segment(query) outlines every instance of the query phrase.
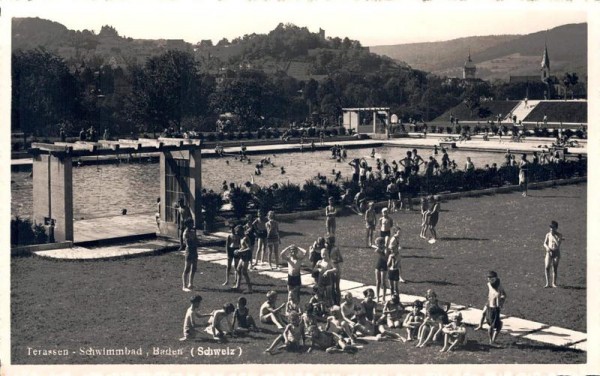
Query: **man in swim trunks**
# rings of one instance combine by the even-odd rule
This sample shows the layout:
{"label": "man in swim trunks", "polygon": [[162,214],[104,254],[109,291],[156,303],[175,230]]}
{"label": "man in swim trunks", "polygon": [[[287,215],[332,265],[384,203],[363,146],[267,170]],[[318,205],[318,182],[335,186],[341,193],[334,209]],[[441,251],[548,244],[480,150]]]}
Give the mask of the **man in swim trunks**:
{"label": "man in swim trunks", "polygon": [[280,254],[282,260],[287,261],[288,267],[288,292],[293,292],[299,302],[300,299],[301,279],[301,271],[302,263],[307,253],[306,250],[296,246],[297,245],[293,244],[284,249]]}
{"label": "man in swim trunks", "polygon": [[185,249],[184,239],[183,234],[187,227],[186,226],[187,220],[193,218],[189,207],[187,206],[184,198],[180,198],[176,209],[177,213],[176,214],[176,223],[177,225],[180,244],[179,250],[182,251]]}
{"label": "man in swim trunks", "polygon": [[[552,221],[550,225],[550,231],[545,235],[544,246],[546,252],[545,257],[545,279],[546,281],[545,288],[551,287],[556,288],[557,272],[560,259],[560,248],[561,244],[564,239],[561,233],[557,232],[558,224],[556,221]],[[552,273],[551,284],[550,283],[550,273]]]}
{"label": "man in swim trunks", "polygon": [[500,313],[507,296],[501,284],[497,274],[495,271],[490,271],[487,276],[488,282],[487,284],[488,288],[488,298],[483,310],[481,320],[479,326],[474,329],[477,330],[481,329],[485,320],[489,326],[488,332],[489,336],[489,343],[493,344],[497,337],[503,326]]}

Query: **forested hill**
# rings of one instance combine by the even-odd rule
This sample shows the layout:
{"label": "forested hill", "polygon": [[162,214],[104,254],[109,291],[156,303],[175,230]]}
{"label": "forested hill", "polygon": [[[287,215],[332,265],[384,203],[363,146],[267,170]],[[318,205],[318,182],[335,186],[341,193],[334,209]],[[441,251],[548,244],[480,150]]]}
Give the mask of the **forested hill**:
{"label": "forested hill", "polygon": [[400,68],[409,69],[406,65],[378,55],[372,54],[357,41],[338,37],[325,37],[325,32],[310,32],[307,28],[288,24],[280,24],[267,34],[248,34],[231,40],[223,39],[214,45],[211,40],[202,40],[195,44],[188,43],[182,40],[150,40],[134,39],[120,36],[117,30],[110,26],[103,26],[98,34],[88,30],[78,31],[70,30],[57,22],[36,18],[13,18],[12,50],[26,50],[40,47],[61,57],[70,65],[93,64],[107,63],[112,66],[126,67],[134,63],[143,64],[148,57],[160,55],[168,50],[174,50],[190,52],[200,64],[200,69],[208,73],[215,73],[243,68],[260,70],[268,74],[284,73],[299,80],[305,81],[313,78],[321,81],[328,75],[341,71],[353,74],[361,74]]}
{"label": "forested hill", "polygon": [[541,31],[524,35],[507,35],[477,36],[440,42],[375,46],[370,47],[371,52],[388,56],[396,60],[405,62],[414,68],[423,70],[442,75],[458,77],[462,75],[462,69],[470,49],[472,60],[477,66],[477,78],[490,79],[497,78],[506,79],[511,75],[519,75],[538,74],[541,58],[545,43],[547,43],[553,74],[559,76],[568,71],[576,72],[582,77],[587,76],[587,23],[562,25],[546,31]]}

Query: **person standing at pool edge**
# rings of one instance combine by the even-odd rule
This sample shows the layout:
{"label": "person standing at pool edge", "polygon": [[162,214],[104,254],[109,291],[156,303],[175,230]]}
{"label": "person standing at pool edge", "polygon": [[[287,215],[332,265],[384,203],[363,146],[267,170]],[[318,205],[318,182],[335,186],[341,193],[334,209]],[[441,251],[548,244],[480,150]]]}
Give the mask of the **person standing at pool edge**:
{"label": "person standing at pool edge", "polygon": [[336,216],[337,212],[334,203],[334,199],[333,197],[329,197],[328,201],[328,205],[325,210],[326,220],[326,225],[327,233],[334,235],[335,235],[336,227]]}
{"label": "person standing at pool edge", "polygon": [[526,154],[522,154],[520,163],[519,164],[519,185],[521,189],[523,198],[527,196],[527,174],[529,162],[527,159],[527,155]]}
{"label": "person standing at pool edge", "polygon": [[187,220],[192,218],[191,212],[189,208],[186,204],[185,200],[183,197],[179,199],[178,204],[176,209],[177,211],[176,216],[178,232],[179,242],[180,240],[180,246],[179,250],[182,251],[184,250],[184,238],[183,234],[186,229]]}
{"label": "person standing at pool edge", "polygon": [[279,252],[278,248],[280,243],[281,243],[279,231],[279,223],[275,219],[275,215],[274,211],[269,211],[267,215],[268,222],[265,224],[267,232],[267,241],[268,259],[269,265],[273,270],[272,259],[274,256],[274,268],[277,269],[279,268]]}
{"label": "person standing at pool edge", "polygon": [[186,228],[183,233],[183,237],[185,244],[185,260],[184,271],[182,275],[182,279],[183,291],[190,292],[193,288],[193,282],[197,267],[198,257],[196,232],[193,226],[193,219],[190,218],[185,222]]}
{"label": "person standing at pool edge", "polygon": [[[560,259],[560,248],[561,244],[564,239],[561,233],[557,232],[558,224],[556,221],[551,221],[550,227],[550,231],[545,235],[544,246],[546,252],[545,257],[545,279],[546,281],[545,288],[551,287],[555,288],[557,287],[556,283],[557,277],[558,266]],[[552,273],[552,282],[550,286],[550,273]]]}
{"label": "person standing at pool edge", "polygon": [[437,234],[435,229],[439,219],[439,210],[440,212],[439,202],[434,195],[430,197],[431,206],[427,213],[428,219],[426,222],[432,237],[429,239],[429,243],[434,244],[437,240]]}

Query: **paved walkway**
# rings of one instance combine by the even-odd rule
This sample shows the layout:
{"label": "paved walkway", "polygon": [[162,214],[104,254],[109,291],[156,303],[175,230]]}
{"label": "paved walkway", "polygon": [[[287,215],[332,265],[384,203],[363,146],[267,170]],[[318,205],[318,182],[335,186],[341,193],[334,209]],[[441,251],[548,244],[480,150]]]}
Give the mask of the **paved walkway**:
{"label": "paved walkway", "polygon": [[[549,138],[542,139],[532,138],[526,138],[524,142],[519,143],[511,142],[505,137],[501,143],[497,136],[490,137],[490,141],[483,141],[480,136],[475,136],[472,140],[460,143],[456,142],[457,150],[464,149],[468,150],[491,151],[504,151],[507,149],[517,152],[530,152],[542,150],[537,146],[551,146],[553,139]],[[398,138],[387,140],[368,139],[362,140],[332,141],[325,142],[324,146],[330,147],[334,145],[341,145],[345,146],[352,145],[360,145],[365,147],[369,147],[383,143],[403,147],[417,148],[422,147],[431,148],[435,145],[439,145],[440,141],[449,135],[443,134],[428,134],[427,138],[412,137],[406,138]],[[300,143],[284,143],[282,144],[254,145],[247,145],[248,152],[263,152],[288,150],[297,151],[300,147]],[[576,148],[568,148],[568,153],[579,154],[587,154],[587,140],[582,140],[582,147]],[[32,158],[26,158],[24,159],[11,159],[11,165],[16,166],[28,166],[32,164]],[[239,154],[240,150],[239,146],[233,147],[224,147],[224,153]],[[201,154],[206,155],[216,154],[214,149],[203,149]],[[305,142],[304,146],[305,150],[310,148],[310,142]],[[318,142],[315,145],[320,146]]]}
{"label": "paved walkway", "polygon": [[156,233],[157,227],[154,215],[144,214],[131,214],[119,216],[103,217],[74,221],[74,239],[76,243],[85,242],[143,235],[152,234]]}

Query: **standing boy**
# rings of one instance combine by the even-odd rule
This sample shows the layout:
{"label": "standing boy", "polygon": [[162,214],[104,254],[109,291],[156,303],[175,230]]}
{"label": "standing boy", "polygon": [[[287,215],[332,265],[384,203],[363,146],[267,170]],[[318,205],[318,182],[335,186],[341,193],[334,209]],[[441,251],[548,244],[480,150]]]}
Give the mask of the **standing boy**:
{"label": "standing boy", "polygon": [[[560,259],[560,248],[561,244],[564,239],[561,233],[557,232],[558,224],[556,221],[551,221],[550,227],[550,231],[545,235],[544,246],[546,252],[545,257],[545,279],[546,281],[545,288],[551,287],[556,288],[558,266]],[[551,284],[549,284],[550,280],[550,273],[552,273]]]}

